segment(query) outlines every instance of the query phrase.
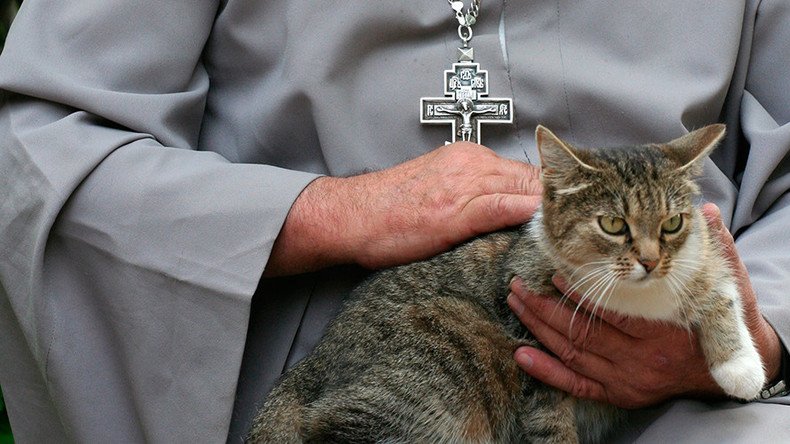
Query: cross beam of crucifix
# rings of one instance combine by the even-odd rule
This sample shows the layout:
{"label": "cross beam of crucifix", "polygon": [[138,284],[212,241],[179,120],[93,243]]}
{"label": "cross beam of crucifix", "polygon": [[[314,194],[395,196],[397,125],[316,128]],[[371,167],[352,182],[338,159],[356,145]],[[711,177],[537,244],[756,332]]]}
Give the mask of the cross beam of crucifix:
{"label": "cross beam of crucifix", "polygon": [[488,95],[487,71],[479,69],[479,64],[470,62],[453,63],[453,69],[445,71],[444,80],[444,91],[445,97],[437,98],[421,98],[421,122],[431,124],[451,124],[453,132],[452,142],[459,140],[481,143],[481,123],[513,123],[512,98],[480,98]]}

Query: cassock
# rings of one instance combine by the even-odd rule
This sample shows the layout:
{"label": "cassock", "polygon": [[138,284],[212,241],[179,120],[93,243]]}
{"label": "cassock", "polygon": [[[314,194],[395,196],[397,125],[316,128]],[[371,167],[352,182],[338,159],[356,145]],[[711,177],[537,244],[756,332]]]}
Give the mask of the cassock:
{"label": "cassock", "polygon": [[[25,0],[0,57],[0,85],[5,103],[0,110],[0,378],[15,435],[20,442],[76,441],[81,442],[237,442],[249,425],[253,413],[282,371],[310,352],[346,294],[367,272],[351,265],[282,279],[261,279],[274,241],[292,204],[306,185],[321,175],[348,175],[389,167],[436,148],[451,137],[449,125],[422,125],[420,97],[442,97],[444,73],[457,58],[457,23],[447,2],[439,0],[409,2],[272,0],[133,1],[111,0]],[[704,167],[703,199],[718,204],[749,270],[762,312],[786,345],[790,343],[790,8],[781,0],[629,2],[485,1],[473,33],[474,61],[487,71],[490,97],[513,97],[512,125],[483,125],[481,141],[503,156],[535,163],[538,159],[533,134],[538,122],[582,146],[608,146],[666,141],[718,120],[728,125],[728,137]],[[619,438],[625,442],[719,442],[786,441],[790,432],[790,400],[786,397],[751,403],[676,401],[635,413]]]}

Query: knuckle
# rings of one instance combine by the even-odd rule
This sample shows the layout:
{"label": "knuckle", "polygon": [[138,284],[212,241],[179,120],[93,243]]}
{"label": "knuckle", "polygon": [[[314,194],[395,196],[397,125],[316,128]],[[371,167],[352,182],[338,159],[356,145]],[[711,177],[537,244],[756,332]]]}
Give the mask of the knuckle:
{"label": "knuckle", "polygon": [[570,393],[575,397],[583,399],[597,399],[599,394],[595,385],[589,380],[576,378],[571,384],[571,389]]}
{"label": "knuckle", "polygon": [[461,141],[439,148],[442,150],[442,154],[448,155],[463,160],[470,160],[493,153],[492,151],[480,145],[466,141]]}
{"label": "knuckle", "polygon": [[466,212],[470,218],[474,219],[480,227],[486,231],[500,226],[502,221],[511,211],[511,206],[506,196],[496,194],[494,195],[480,196],[472,198],[465,207]]}
{"label": "knuckle", "polygon": [[560,359],[567,367],[572,369],[576,369],[578,361],[580,354],[579,350],[571,343],[567,343],[560,347],[558,351],[557,355]]}
{"label": "knuckle", "polygon": [[587,327],[586,324],[575,320],[571,326],[570,335],[571,335],[570,339],[572,344],[575,349],[583,350],[585,349],[592,334]]}
{"label": "knuckle", "polygon": [[633,400],[637,400],[644,397],[646,393],[652,392],[657,389],[652,378],[648,377],[642,377],[632,381],[634,395],[632,395]]}
{"label": "knuckle", "polygon": [[629,331],[634,318],[625,315],[617,314],[612,316],[611,322],[616,328],[622,331]]}
{"label": "knuckle", "polygon": [[498,219],[504,215],[508,214],[511,207],[510,202],[506,195],[501,194],[493,195],[488,206],[488,215],[493,218]]}
{"label": "knuckle", "polygon": [[633,403],[639,406],[643,406],[654,401],[657,395],[666,392],[672,387],[668,387],[664,377],[652,372],[645,372],[643,376],[633,379],[630,384],[630,392],[629,400]]}
{"label": "knuckle", "polygon": [[518,181],[518,189],[521,193],[526,194],[538,194],[542,191],[542,187],[541,183],[538,178],[533,169],[529,169],[526,174],[519,176]]}

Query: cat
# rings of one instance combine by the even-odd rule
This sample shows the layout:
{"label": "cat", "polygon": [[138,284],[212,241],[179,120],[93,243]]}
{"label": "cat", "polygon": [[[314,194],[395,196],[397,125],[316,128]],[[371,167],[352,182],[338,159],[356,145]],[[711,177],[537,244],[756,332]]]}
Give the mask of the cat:
{"label": "cat", "polygon": [[532,291],[563,297],[550,281],[557,272],[596,306],[627,315],[672,322],[696,331],[713,378],[728,395],[745,400],[755,399],[764,383],[763,365],[745,323],[733,274],[717,244],[712,238],[700,209],[693,205],[700,191],[693,179],[702,172],[702,162],[724,136],[725,126],[715,123],[667,143],[607,149],[580,149],[565,142],[541,125],[535,130],[541,162],[543,202],[531,221],[520,227],[481,236],[432,259],[380,271],[356,288],[314,352],[285,374],[259,410],[248,439],[257,442],[599,442],[619,423],[623,411],[605,404],[577,399],[527,376],[517,365],[512,354],[520,345],[540,346],[507,306],[508,285],[518,275]]}

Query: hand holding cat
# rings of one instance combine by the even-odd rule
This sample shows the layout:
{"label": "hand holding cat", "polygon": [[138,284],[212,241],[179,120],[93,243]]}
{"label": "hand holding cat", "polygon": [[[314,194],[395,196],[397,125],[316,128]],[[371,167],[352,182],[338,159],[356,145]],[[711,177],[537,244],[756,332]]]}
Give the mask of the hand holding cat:
{"label": "hand holding cat", "polygon": [[369,268],[381,268],[428,258],[474,236],[522,223],[529,219],[539,204],[542,190],[538,168],[525,163],[501,158],[484,146],[461,142],[439,148],[412,160],[388,169],[351,177],[321,177],[306,187],[294,204],[275,243],[266,271],[267,276],[300,273],[342,263],[356,263]]}
{"label": "hand holding cat", "polygon": [[[624,408],[636,408],[651,405],[676,396],[723,397],[723,391],[713,380],[695,335],[679,327],[646,320],[625,317],[608,312],[597,312],[591,317],[582,308],[575,313],[569,305],[557,303],[555,299],[531,293],[517,281],[511,287],[513,293],[508,300],[511,307],[530,330],[556,357],[535,348],[523,347],[516,350],[515,359],[524,370],[535,378],[579,397],[608,402]],[[755,296],[745,268],[737,254],[732,237],[721,221],[718,209],[713,205],[706,205],[704,212],[712,233],[725,247],[728,259],[735,270],[749,328],[765,364],[769,381],[779,373],[780,345],[775,332],[759,313]],[[568,290],[566,284],[559,278],[554,280],[560,291]],[[569,297],[578,304],[578,296],[572,293]]]}

